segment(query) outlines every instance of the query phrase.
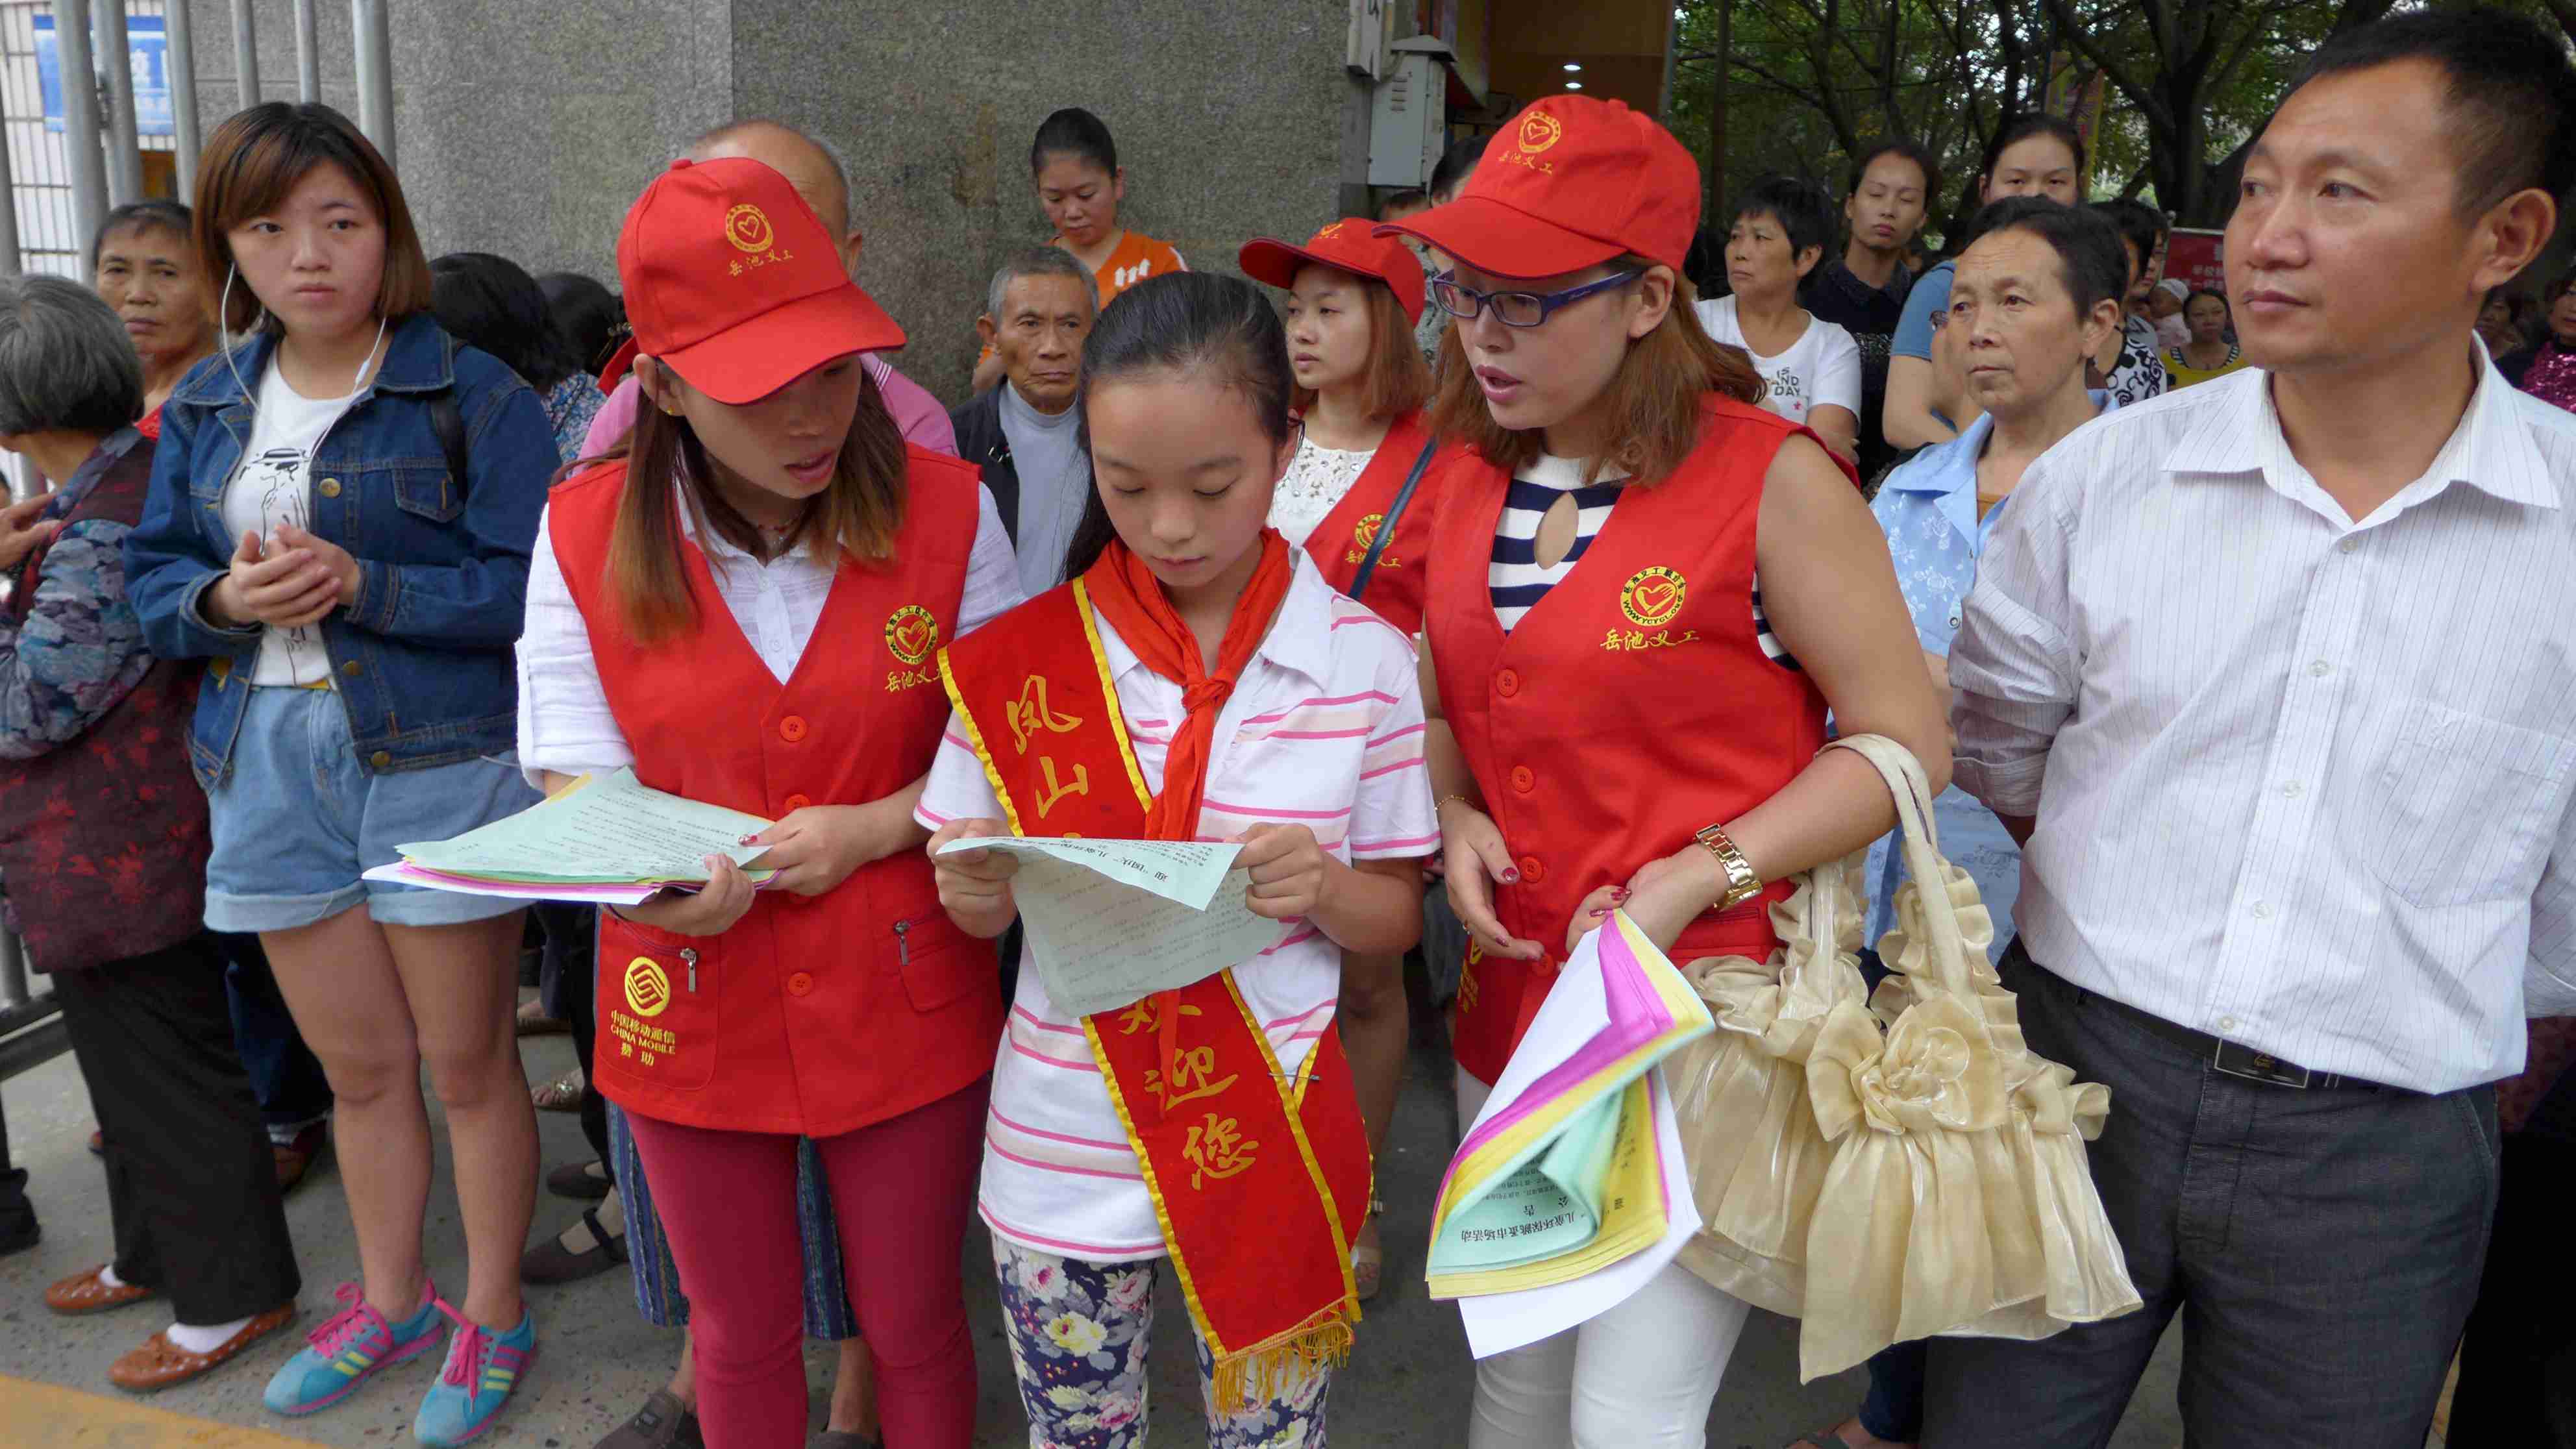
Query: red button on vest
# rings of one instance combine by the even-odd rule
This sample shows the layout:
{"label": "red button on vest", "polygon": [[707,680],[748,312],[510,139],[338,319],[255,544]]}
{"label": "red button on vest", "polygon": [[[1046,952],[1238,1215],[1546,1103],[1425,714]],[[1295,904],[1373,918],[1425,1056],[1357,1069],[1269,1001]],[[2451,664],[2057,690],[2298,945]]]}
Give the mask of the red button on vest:
{"label": "red button on vest", "polygon": [[787,981],[787,988],[790,994],[797,997],[803,997],[810,994],[814,985],[812,975],[802,972],[798,972],[790,975]]}
{"label": "red button on vest", "polygon": [[1498,672],[1495,678],[1495,686],[1498,693],[1507,698],[1515,696],[1519,691],[1520,680],[1516,670],[1504,669]]}
{"label": "red button on vest", "polygon": [[789,795],[782,803],[783,813],[791,813],[808,808],[812,803],[808,796],[800,793]]}
{"label": "red button on vest", "polygon": [[807,731],[807,723],[801,716],[790,715],[780,720],[779,729],[782,738],[791,743],[798,742],[805,738]]}
{"label": "red button on vest", "polygon": [[1521,877],[1524,882],[1535,884],[1545,879],[1546,873],[1544,866],[1536,857],[1524,856],[1519,860],[1518,865]]}
{"label": "red button on vest", "polygon": [[1515,791],[1527,795],[1535,786],[1535,775],[1527,766],[1516,766],[1511,771],[1510,780]]}

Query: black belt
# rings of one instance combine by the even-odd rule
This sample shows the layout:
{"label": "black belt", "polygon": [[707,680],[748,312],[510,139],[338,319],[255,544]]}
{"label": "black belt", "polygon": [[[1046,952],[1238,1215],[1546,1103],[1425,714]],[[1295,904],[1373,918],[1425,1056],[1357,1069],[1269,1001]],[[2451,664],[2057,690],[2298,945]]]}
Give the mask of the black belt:
{"label": "black belt", "polygon": [[[2302,1090],[2355,1089],[2370,1091],[2405,1091],[2363,1078],[2311,1070],[2248,1046],[2177,1024],[2136,1007],[2055,977],[2058,983],[2073,992],[2079,1005],[2097,1004],[2155,1036],[2176,1045],[2221,1073],[2273,1086]],[[2056,976],[2030,958],[2017,939],[2008,951],[2023,964],[2052,977]]]}

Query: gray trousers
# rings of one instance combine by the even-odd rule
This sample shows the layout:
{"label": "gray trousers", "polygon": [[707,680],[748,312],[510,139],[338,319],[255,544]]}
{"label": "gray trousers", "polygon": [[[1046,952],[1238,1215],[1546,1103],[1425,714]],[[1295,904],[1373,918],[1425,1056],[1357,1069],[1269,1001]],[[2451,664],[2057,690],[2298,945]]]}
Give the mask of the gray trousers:
{"label": "gray trousers", "polygon": [[2089,1150],[2092,1173],[2144,1304],[2140,1311],[2033,1343],[1947,1338],[1932,1341],[1923,1444],[1931,1449],[2098,1449],[2107,1445],[2158,1342],[2177,1310],[2184,1315],[2184,1362],[2179,1395],[2188,1448],[2420,1449],[2479,1282],[2498,1193],[2498,1138],[2492,1086],[2432,1096],[2359,1086],[2297,1091],[2227,1075],[2033,963],[2016,943],[2000,966],[2033,1050],[2111,1088],[2110,1124]]}

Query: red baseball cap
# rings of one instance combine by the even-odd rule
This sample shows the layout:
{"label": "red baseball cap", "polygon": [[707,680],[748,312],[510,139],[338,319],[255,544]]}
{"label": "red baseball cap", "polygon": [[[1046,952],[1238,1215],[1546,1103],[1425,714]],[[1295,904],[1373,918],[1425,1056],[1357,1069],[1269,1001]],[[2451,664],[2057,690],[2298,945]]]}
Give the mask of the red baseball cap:
{"label": "red baseball cap", "polygon": [[1481,272],[1508,278],[1537,278],[1581,270],[1629,253],[1681,269],[1701,218],[1701,178],[1696,159],[1660,124],[1620,102],[1560,94],[1531,104],[1495,135],[1467,183],[1451,203],[1375,229],[1379,235],[1412,234]]}
{"label": "red baseball cap", "polygon": [[1302,248],[1269,238],[1257,238],[1242,246],[1237,263],[1247,277],[1284,289],[1292,286],[1297,271],[1307,264],[1321,264],[1382,281],[1392,288],[1408,319],[1419,322],[1425,302],[1426,281],[1421,265],[1410,250],[1392,236],[1377,234],[1366,219],[1345,218],[1326,225]]}
{"label": "red baseball cap", "polygon": [[618,266],[637,353],[656,358],[716,401],[737,405],[756,401],[835,357],[904,346],[905,332],[846,275],[832,237],[782,174],[754,160],[730,158],[701,162],[679,159],[649,185],[627,215],[618,245]]}

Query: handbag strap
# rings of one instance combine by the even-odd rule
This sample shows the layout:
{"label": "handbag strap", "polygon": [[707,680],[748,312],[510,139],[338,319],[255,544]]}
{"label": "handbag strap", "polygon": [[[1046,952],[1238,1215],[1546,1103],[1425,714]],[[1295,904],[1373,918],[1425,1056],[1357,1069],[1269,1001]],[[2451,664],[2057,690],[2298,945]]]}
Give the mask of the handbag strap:
{"label": "handbag strap", "polygon": [[1947,893],[1951,868],[1940,852],[1932,814],[1933,794],[1920,764],[1903,744],[1884,736],[1858,735],[1838,739],[1826,747],[1849,749],[1870,762],[1886,781],[1899,817],[1898,831],[1908,870],[1922,899],[1918,914],[1923,920],[1935,967],[1935,985],[1963,996],[1974,994],[1974,976],[1968,964],[1965,941]]}
{"label": "handbag strap", "polygon": [[1376,569],[1381,554],[1394,534],[1398,522],[1414,494],[1437,447],[1437,438],[1425,442],[1400,490],[1390,505],[1353,579],[1348,596],[1357,602],[1362,599]]}

